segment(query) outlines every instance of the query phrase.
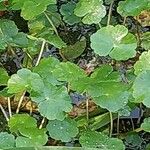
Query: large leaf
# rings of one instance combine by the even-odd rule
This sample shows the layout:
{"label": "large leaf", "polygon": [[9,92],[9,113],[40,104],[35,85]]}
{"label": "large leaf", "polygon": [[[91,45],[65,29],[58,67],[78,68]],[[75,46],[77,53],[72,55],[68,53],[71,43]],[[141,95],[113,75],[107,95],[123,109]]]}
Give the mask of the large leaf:
{"label": "large leaf", "polygon": [[137,76],[134,82],[133,87],[133,97],[135,98],[135,102],[143,102],[144,105],[148,107],[150,107],[149,98],[150,100],[150,81],[149,83],[150,77],[150,70],[146,70],[148,71],[144,71]]}
{"label": "large leaf", "polygon": [[71,101],[71,100],[67,92],[67,89],[64,87],[59,88],[52,86],[48,85],[50,86],[45,86],[44,91],[45,92],[40,94],[42,95],[38,95],[34,97],[32,97],[32,100],[38,103],[39,103],[39,110],[40,114],[50,120],[55,120],[53,119],[62,120],[65,118],[66,112],[70,112],[72,108]]}
{"label": "large leaf", "polygon": [[24,19],[29,20],[30,20],[44,12],[47,8],[48,5],[51,4],[55,4],[56,2],[56,0],[48,0],[42,1],[38,0],[34,1],[36,0],[22,0],[20,3],[20,0],[12,0],[11,5],[12,5],[11,8],[16,10],[21,9],[21,15]]}
{"label": "large leaf", "polygon": [[146,70],[150,70],[150,51],[146,52],[143,52],[140,57],[139,60],[135,63],[134,67],[135,71],[134,73],[137,75],[141,73],[141,72]]}
{"label": "large leaf", "polygon": [[7,80],[8,82],[9,77],[5,69],[1,68],[0,69],[0,86],[3,85],[7,85]]}
{"label": "large leaf", "polygon": [[13,74],[9,80],[8,81],[8,88],[9,88],[8,92],[11,93],[17,93],[22,92],[26,90],[29,92],[33,91],[38,92],[42,92],[44,87],[43,81],[42,80],[40,76],[36,73],[32,73],[29,69],[24,68],[17,71],[17,74]]}
{"label": "large leaf", "polygon": [[136,51],[135,50],[137,46],[137,42],[136,39],[133,34],[128,33],[128,30],[125,26],[121,25],[116,25],[115,27],[110,25],[106,27],[104,27],[102,28],[95,33],[91,36],[91,47],[95,50],[93,51],[101,56],[105,56],[110,55],[113,59],[120,60],[126,60],[135,56],[136,55]]}
{"label": "large leaf", "polygon": [[106,14],[106,9],[104,5],[103,4],[102,6],[103,2],[102,0],[90,0],[92,1],[86,0],[80,0],[77,4],[75,9],[74,11],[75,15],[77,15],[79,17],[83,17],[82,22],[85,24],[94,24],[92,23],[98,24],[101,20]]}
{"label": "large leaf", "polygon": [[63,16],[63,20],[70,25],[72,25],[76,23],[80,22],[81,19],[74,14],[74,10],[76,6],[76,4],[72,2],[69,2],[66,4],[61,5],[61,7],[60,11]]}
{"label": "large leaf", "polygon": [[11,134],[6,133],[8,132],[1,132],[0,135],[0,148],[2,149],[11,148],[15,147],[15,137]]}
{"label": "large leaf", "polygon": [[33,71],[39,74],[42,78],[45,83],[49,83],[53,85],[56,85],[60,83],[56,80],[55,76],[53,76],[52,72],[55,68],[57,64],[58,65],[59,64],[59,60],[53,57],[48,57],[50,58],[43,58],[40,62],[38,66],[34,67]]}
{"label": "large leaf", "polygon": [[82,135],[81,136],[79,139],[80,144],[84,147],[94,148],[98,148],[103,150],[103,149],[107,150],[111,149],[109,150],[125,150],[125,147],[122,141],[116,138],[110,138],[106,135],[102,133],[94,131],[88,131],[86,132]]}
{"label": "large leaf", "polygon": [[75,137],[78,133],[79,132],[77,126],[76,122],[73,120],[69,118],[64,119],[66,120],[61,121],[57,120],[49,121],[48,126],[47,124],[47,129],[49,132],[50,137],[56,140],[61,140],[63,142],[67,142],[71,141],[73,137]]}
{"label": "large leaf", "polygon": [[0,21],[0,50],[2,50],[6,48],[7,46],[11,46],[26,47],[28,43],[28,41],[26,37],[26,34],[25,34],[21,32],[18,33],[18,29],[14,22],[9,20],[5,20],[3,19],[1,20]]}
{"label": "large leaf", "polygon": [[140,14],[142,10],[144,10],[148,9],[148,5],[149,1],[147,0],[141,0],[143,1],[139,0],[127,0],[119,2],[117,10],[119,14],[121,14],[123,16],[136,16]]}

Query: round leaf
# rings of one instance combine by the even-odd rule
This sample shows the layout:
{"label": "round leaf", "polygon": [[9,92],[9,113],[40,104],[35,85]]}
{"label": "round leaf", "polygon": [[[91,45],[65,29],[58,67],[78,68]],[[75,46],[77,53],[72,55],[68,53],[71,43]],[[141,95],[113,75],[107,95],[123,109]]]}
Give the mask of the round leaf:
{"label": "round leaf", "polygon": [[0,68],[0,86],[3,85],[7,85],[7,80],[8,82],[9,77],[6,70],[2,68]]}
{"label": "round leaf", "polygon": [[139,58],[139,60],[135,63],[134,67],[135,71],[134,73],[137,75],[146,70],[150,70],[150,51],[146,52],[143,52]]}
{"label": "round leaf", "polygon": [[6,149],[15,147],[15,137],[11,134],[6,133],[8,132],[1,132],[0,135],[0,148],[2,149]]}
{"label": "round leaf", "polygon": [[104,5],[102,5],[103,1],[101,0],[90,0],[92,1],[86,0],[80,0],[77,4],[75,9],[74,11],[75,15],[79,17],[83,17],[82,22],[85,24],[94,24],[92,23],[98,24],[101,20],[106,14],[106,9]]}
{"label": "round leaf", "polygon": [[86,132],[82,135],[81,136],[79,139],[80,144],[84,147],[98,148],[104,150],[109,150],[107,149],[114,150],[125,150],[125,147],[122,141],[116,138],[110,138],[106,135],[102,133],[94,131],[88,131]]}
{"label": "round leaf", "polygon": [[144,131],[149,132],[150,132],[150,116],[149,118],[145,118],[143,124],[142,122],[141,127]]}
{"label": "round leaf", "polygon": [[114,26],[108,25],[110,26],[104,27],[102,28],[95,33],[91,36],[91,46],[95,53],[99,54],[101,56],[105,56],[110,55],[113,59],[120,60],[126,60],[135,56],[136,52],[135,50],[137,46],[137,42],[134,36],[135,35],[133,35],[129,33],[128,35],[128,30],[125,26],[119,25]]}
{"label": "round leaf", "polygon": [[47,129],[49,132],[50,137],[51,137],[56,140],[61,140],[63,142],[67,142],[71,141],[71,139],[77,135],[79,131],[78,130],[77,125],[75,121],[69,118],[64,119],[66,120],[61,121],[57,120],[49,121],[48,126],[47,124]]}

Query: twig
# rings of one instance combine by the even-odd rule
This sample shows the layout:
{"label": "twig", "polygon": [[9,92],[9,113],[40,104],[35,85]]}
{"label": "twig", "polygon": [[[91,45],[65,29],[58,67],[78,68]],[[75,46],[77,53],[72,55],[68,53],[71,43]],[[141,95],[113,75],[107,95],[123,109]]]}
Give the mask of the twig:
{"label": "twig", "polygon": [[107,27],[110,23],[111,17],[113,4],[114,2],[114,0],[112,0],[112,1],[109,8],[108,18],[107,23]]}
{"label": "twig", "polygon": [[58,36],[58,33],[56,28],[52,21],[46,13],[44,11],[44,14],[51,25],[53,29],[57,36]]}
{"label": "twig", "polygon": [[9,116],[12,117],[11,105],[10,101],[10,97],[7,98],[8,104],[8,108]]}
{"label": "twig", "polygon": [[38,66],[39,63],[43,53],[46,41],[44,39],[43,41],[39,55],[36,63],[35,66]]}
{"label": "twig", "polygon": [[110,131],[109,136],[112,137],[113,129],[113,119],[112,112],[108,112],[110,113]]}
{"label": "twig", "polygon": [[0,103],[0,108],[6,120],[9,121],[9,119],[2,105]]}
{"label": "twig", "polygon": [[46,119],[45,117],[44,117],[41,122],[40,127],[39,125],[39,129],[42,129],[44,123]]}
{"label": "twig", "polygon": [[19,101],[16,111],[17,115],[19,113],[20,107],[24,98],[24,96],[26,92],[27,91],[24,91]]}
{"label": "twig", "polygon": [[89,121],[89,99],[87,97],[86,102],[86,114],[87,124]]}

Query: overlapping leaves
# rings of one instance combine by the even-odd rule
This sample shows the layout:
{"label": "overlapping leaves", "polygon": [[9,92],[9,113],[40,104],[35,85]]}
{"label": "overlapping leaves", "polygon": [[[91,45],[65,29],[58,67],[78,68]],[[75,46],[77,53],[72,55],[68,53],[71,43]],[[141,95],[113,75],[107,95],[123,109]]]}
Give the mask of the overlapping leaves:
{"label": "overlapping leaves", "polygon": [[26,47],[28,43],[28,41],[26,37],[26,34],[22,33],[23,32],[18,32],[18,28],[17,27],[13,21],[7,20],[2,19],[1,21],[0,19],[0,51],[5,49],[7,46],[11,46]]}

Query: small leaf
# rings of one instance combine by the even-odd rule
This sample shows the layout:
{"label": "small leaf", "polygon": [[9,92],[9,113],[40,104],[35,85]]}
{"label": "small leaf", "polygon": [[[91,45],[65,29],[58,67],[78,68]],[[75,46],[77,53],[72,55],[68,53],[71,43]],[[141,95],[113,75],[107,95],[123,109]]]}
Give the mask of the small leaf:
{"label": "small leaf", "polygon": [[143,124],[142,122],[141,127],[144,131],[149,132],[150,132],[150,116],[149,118],[145,118]]}
{"label": "small leaf", "polygon": [[73,137],[75,137],[78,133],[79,132],[77,126],[76,122],[73,120],[69,118],[64,119],[66,120],[61,121],[57,120],[49,121],[48,125],[47,126],[48,132],[49,130],[50,137],[56,140],[61,140],[63,142],[67,142],[71,141]]}
{"label": "small leaf", "polygon": [[43,91],[44,85],[42,80],[40,76],[36,73],[32,73],[29,69],[24,68],[17,71],[17,74],[13,74],[9,80],[8,81],[8,89],[9,87],[8,93],[17,93],[22,92],[26,90],[29,92],[34,91],[39,92]]}
{"label": "small leaf", "polygon": [[7,85],[7,80],[8,82],[9,77],[5,69],[1,68],[0,69],[0,86],[3,85]]}
{"label": "small leaf", "polygon": [[94,148],[98,148],[103,150],[104,149],[109,150],[107,149],[114,150],[125,150],[125,147],[122,141],[116,138],[110,138],[106,135],[102,133],[94,131],[88,131],[84,133],[84,135],[83,133],[79,139],[80,144],[84,147]]}
{"label": "small leaf", "polygon": [[63,16],[63,20],[70,25],[72,25],[76,23],[79,23],[81,19],[74,14],[74,10],[76,6],[76,4],[72,2],[69,2],[66,4],[61,5],[61,7],[60,11]]}
{"label": "small leaf", "polygon": [[78,57],[82,54],[85,49],[86,45],[86,41],[87,40],[83,39],[82,40],[77,42],[73,45],[70,45],[61,49],[60,52],[63,56],[65,59],[70,60],[74,59]]}
{"label": "small leaf", "polygon": [[81,68],[74,64],[69,62],[61,62],[60,64],[56,66],[56,69],[54,69],[53,74],[59,81],[65,81],[70,82],[74,80],[77,80],[78,78],[85,77],[86,75],[84,71],[84,70],[81,69]]}
{"label": "small leaf", "polygon": [[45,88],[44,93],[41,93],[41,95],[38,95],[34,97],[31,97],[33,101],[34,101],[40,104],[38,105],[40,114],[50,120],[55,120],[55,119],[59,120],[63,120],[65,117],[66,113],[71,111],[72,107],[71,102],[71,100],[69,96],[65,87],[60,87],[62,88],[56,87],[55,87],[48,85],[50,86],[45,86]]}
{"label": "small leaf", "polygon": [[134,103],[135,102],[137,101],[137,103],[142,102],[143,102],[144,105],[150,108],[150,102],[149,104],[150,94],[150,81],[149,83],[150,77],[150,70],[146,70],[148,71],[144,71],[139,74],[136,78],[133,84],[133,96],[135,99]]}
{"label": "small leaf", "polygon": [[57,85],[60,84],[53,75],[52,73],[56,66],[57,65],[59,64],[59,60],[53,57],[48,57],[50,58],[43,58],[40,62],[38,66],[34,67],[33,72],[38,73],[42,78],[45,83],[49,83],[53,85]]}
{"label": "small leaf", "polygon": [[105,56],[110,55],[113,59],[120,60],[126,60],[135,56],[136,54],[136,50],[135,50],[137,46],[137,42],[133,34],[128,33],[128,29],[124,26],[120,25],[113,26],[109,25],[110,26],[104,27],[102,28],[95,33],[91,36],[91,46],[95,53],[99,54],[101,56]]}
{"label": "small leaf", "polygon": [[143,33],[143,34],[141,38],[141,46],[146,50],[150,50],[150,32],[147,32]]}
{"label": "small leaf", "polygon": [[104,5],[103,4],[102,6],[103,2],[102,0],[90,0],[92,1],[86,0],[80,0],[77,4],[75,10],[74,9],[74,14],[79,17],[83,17],[82,22],[85,24],[94,24],[92,23],[98,24],[101,20],[106,14],[106,9]]}
{"label": "small leaf", "polygon": [[0,135],[0,148],[2,149],[6,149],[15,147],[15,137],[11,134],[6,133],[8,132],[1,132]]}
{"label": "small leaf", "polygon": [[146,70],[150,70],[150,51],[146,52],[143,52],[139,58],[139,60],[135,63],[134,67],[135,71],[134,73],[137,75]]}
{"label": "small leaf", "polygon": [[30,128],[38,126],[36,125],[37,123],[36,119],[35,119],[27,114],[16,114],[12,116],[9,121],[8,124],[10,131],[13,132],[17,133],[19,131],[23,128]]}
{"label": "small leaf", "polygon": [[147,8],[149,1],[147,0],[141,0],[143,1],[139,0],[124,0],[126,1],[121,1],[119,2],[117,10],[119,14],[125,17],[126,16],[136,16],[140,14],[141,12],[142,11],[148,9],[148,6]]}

